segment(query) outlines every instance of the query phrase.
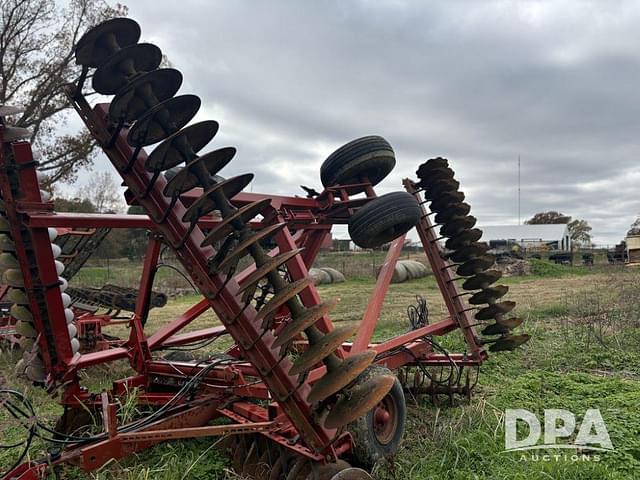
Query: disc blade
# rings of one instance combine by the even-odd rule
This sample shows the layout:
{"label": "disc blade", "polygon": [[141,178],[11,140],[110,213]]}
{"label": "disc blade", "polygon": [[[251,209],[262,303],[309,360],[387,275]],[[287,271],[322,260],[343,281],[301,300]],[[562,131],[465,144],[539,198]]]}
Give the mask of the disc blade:
{"label": "disc blade", "polygon": [[420,178],[426,178],[432,170],[436,169],[447,168],[448,166],[448,160],[442,157],[438,157],[427,160],[425,163],[421,164],[415,174]]}
{"label": "disc blade", "polygon": [[464,262],[468,261],[481,256],[485,254],[490,248],[488,244],[484,243],[472,243],[454,251],[448,255],[449,259],[457,263]]}
{"label": "disc blade", "polygon": [[246,223],[260,214],[271,204],[271,199],[263,199],[246,205],[239,209],[231,215],[227,216],[212,229],[209,232],[200,245],[203,246],[211,245],[221,240],[235,230],[232,225],[235,220],[240,220],[244,223]]}
{"label": "disc blade", "polygon": [[369,350],[364,352],[352,355],[343,360],[338,367],[328,372],[313,385],[308,396],[308,401],[312,403],[319,402],[336,393],[348,385],[373,362],[376,356],[376,351]]}
{"label": "disc blade", "polygon": [[96,92],[105,95],[112,95],[127,84],[127,81],[137,74],[148,72],[157,68],[160,64],[162,60],[162,52],[157,46],[146,43],[141,43],[128,46],[119,50],[109,57],[94,73],[92,80],[92,86]]}
{"label": "disc blade", "polygon": [[229,178],[215,184],[208,188],[186,211],[182,218],[182,222],[196,223],[201,217],[210,213],[220,207],[214,199],[221,191],[225,198],[224,201],[232,198],[242,191],[244,188],[250,184],[255,176],[251,173]]}
{"label": "disc blade", "polygon": [[439,212],[444,210],[448,208],[452,205],[461,202],[466,198],[463,192],[457,191],[459,192],[448,193],[440,196],[432,200],[430,205],[430,209],[435,212]]}
{"label": "disc blade", "polygon": [[144,147],[162,141],[185,126],[195,115],[199,109],[202,101],[196,95],[181,95],[164,101],[153,107],[141,116],[130,129],[126,139],[129,145],[136,147]]}
{"label": "disc blade", "polygon": [[492,266],[495,262],[495,257],[492,255],[485,255],[466,262],[459,266],[456,272],[459,275],[464,277],[474,275],[482,271],[487,269]]}
{"label": "disc blade", "polygon": [[476,313],[475,318],[478,320],[489,320],[499,315],[503,315],[509,312],[515,308],[516,303],[512,301],[505,301],[503,302],[497,303],[481,309]]}
{"label": "disc blade", "polygon": [[308,287],[312,284],[312,279],[308,277],[304,278],[289,284],[284,289],[277,293],[266,303],[262,307],[258,312],[256,316],[257,321],[263,320],[263,322],[268,320],[272,314],[276,312],[281,307],[289,300]]}
{"label": "disc blade", "polygon": [[440,235],[448,237],[454,237],[467,230],[471,229],[475,225],[477,220],[476,217],[469,215],[462,217],[455,217],[451,220],[442,226],[440,230]]}
{"label": "disc blade", "polygon": [[225,167],[235,155],[236,149],[232,147],[226,147],[208,153],[195,159],[190,162],[173,177],[169,181],[163,190],[163,194],[168,197],[176,197],[194,188],[202,186],[198,177],[195,173],[198,164],[201,164],[212,177],[214,175]]}
{"label": "disc blade", "polygon": [[326,428],[338,428],[347,424],[359,418],[364,415],[372,409],[389,393],[395,382],[395,377],[392,375],[379,375],[349,390],[348,394],[341,398],[332,408],[325,420],[324,424]]}
{"label": "disc blade", "polygon": [[466,230],[462,232],[457,235],[450,238],[445,242],[445,248],[452,250],[456,250],[461,248],[471,243],[478,241],[482,236],[482,231],[476,228],[471,228],[473,229]]}
{"label": "disc blade", "polygon": [[[196,154],[210,142],[216,134],[219,128],[218,122],[210,120],[196,123],[192,125],[188,126],[177,132],[158,145],[148,157],[145,164],[146,170],[152,172],[159,172],[173,168],[184,162],[188,162],[196,158]],[[186,145],[189,147],[187,152],[184,151]]]}
{"label": "disc blade", "polygon": [[442,224],[451,221],[453,218],[467,215],[470,211],[470,205],[465,202],[461,202],[453,204],[448,208],[440,212],[436,215],[434,219],[435,223]]}
{"label": "disc blade", "polygon": [[375,480],[372,476],[364,470],[354,467],[350,467],[339,472],[329,480]]}
{"label": "disc blade", "polygon": [[306,329],[315,324],[318,320],[326,315],[336,306],[339,301],[338,299],[332,299],[305,309],[301,316],[293,317],[287,325],[276,334],[276,338],[273,344],[274,349],[280,347],[286,344],[302,333]]}
{"label": "disc blade", "polygon": [[493,287],[488,287],[473,295],[468,299],[468,303],[474,305],[482,304],[487,303],[494,303],[498,299],[504,296],[509,291],[509,287],[505,285],[500,285]]}
{"label": "disc blade", "polygon": [[92,28],[83,35],[77,43],[75,47],[76,64],[91,67],[98,67],[108,59],[114,52],[114,48],[123,48],[136,43],[140,37],[141,31],[138,23],[128,18],[115,18],[103,22]]}
{"label": "disc blade", "polygon": [[235,248],[217,265],[217,269],[223,270],[230,265],[246,254],[248,248],[260,241],[279,232],[281,230],[286,227],[286,222],[271,225],[260,230],[241,240]]}
{"label": "disc blade", "polygon": [[454,193],[459,189],[460,183],[452,178],[450,179],[443,179],[435,181],[431,187],[425,191],[424,195],[427,200],[432,200],[441,196],[450,194]]}
{"label": "disc blade", "polygon": [[441,167],[439,168],[433,168],[423,172],[424,174],[420,179],[420,181],[417,185],[422,188],[427,189],[431,188],[434,184],[436,182],[440,180],[454,179],[455,172],[451,168],[447,167]]}
{"label": "disc blade", "polygon": [[469,278],[461,285],[464,290],[476,290],[488,287],[502,277],[502,272],[498,270],[486,270],[488,271],[481,272]]}
{"label": "disc blade", "polygon": [[109,118],[115,123],[121,122],[130,123],[143,116],[145,112],[159,103],[163,102],[174,96],[181,86],[183,77],[178,70],[168,68],[151,71],[137,76],[117,92],[109,107]]}
{"label": "disc blade", "polygon": [[319,342],[309,346],[307,350],[296,358],[291,369],[289,371],[289,375],[297,375],[311,369],[314,365],[318,364],[325,358],[336,350],[349,338],[354,334],[358,327],[357,325],[354,326],[343,326],[335,329],[322,337]]}
{"label": "disc blade", "polygon": [[519,326],[523,323],[523,318],[514,317],[507,319],[499,320],[494,323],[487,326],[481,331],[482,334],[491,336],[494,335],[502,335],[508,333]]}
{"label": "disc blade", "polygon": [[278,268],[283,264],[287,262],[305,249],[303,247],[282,253],[274,257],[259,267],[246,278],[242,283],[238,293],[242,293],[248,290],[254,290],[258,282],[266,276],[270,272]]}

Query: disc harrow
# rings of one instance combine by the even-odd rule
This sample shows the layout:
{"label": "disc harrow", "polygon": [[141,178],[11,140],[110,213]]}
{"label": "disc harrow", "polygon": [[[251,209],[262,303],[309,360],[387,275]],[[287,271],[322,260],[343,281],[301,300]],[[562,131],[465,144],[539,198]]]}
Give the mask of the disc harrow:
{"label": "disc harrow", "polygon": [[[62,276],[65,266],[58,258],[63,250],[54,243],[59,233],[55,228],[32,230],[21,228],[23,215],[17,208],[19,202],[47,203],[51,196],[39,188],[38,177],[34,169],[21,169],[15,158],[26,154],[31,158],[30,146],[24,142],[12,148],[9,143],[3,143],[2,155],[5,169],[16,172],[9,181],[0,184],[2,202],[0,208],[0,230],[2,249],[0,256],[0,269],[2,273],[2,283],[7,286],[6,297],[12,304],[10,314],[16,321],[15,328],[23,354],[15,368],[17,374],[27,378],[34,383],[45,384],[49,372],[58,368],[63,368],[64,361],[73,357],[80,350],[80,343],[77,338],[77,329],[73,323],[74,313],[69,307],[72,299],[65,291],[69,285]],[[7,125],[2,117],[2,141],[17,141],[27,136],[28,132]],[[58,311],[56,322],[57,331],[65,331],[62,338],[55,334],[50,317],[49,306]],[[14,114],[20,109],[4,109]]]}
{"label": "disc harrow", "polygon": [[[488,253],[489,245],[479,241],[482,235],[481,230],[474,228],[477,219],[469,214],[470,206],[464,202],[464,194],[458,190],[460,185],[454,178],[455,173],[449,166],[448,159],[437,157],[429,160],[420,166],[416,173],[419,179],[415,186],[423,191],[425,200],[431,202],[430,209],[436,223],[432,227],[440,227],[441,239],[446,239],[445,248],[449,251],[443,255],[454,262],[444,268],[455,268],[460,280],[464,280],[462,289],[473,292],[468,300],[475,312],[475,319],[481,321],[495,321],[481,330],[484,335],[500,335],[497,339],[483,339],[482,344],[491,344],[490,351],[511,350],[527,342],[531,336],[526,334],[516,335],[511,334],[512,330],[522,324],[522,319],[516,317],[506,318],[504,317],[515,308],[515,301],[498,301],[509,291],[506,285],[490,286],[501,277],[501,272],[489,269],[495,264],[495,257]],[[485,307],[474,307],[487,303]]]}
{"label": "disc harrow", "polygon": [[[501,273],[490,269],[494,263],[451,169],[446,159],[431,159],[418,169],[418,181],[403,180],[404,189],[377,197],[373,188],[395,168],[395,151],[383,137],[369,136],[351,141],[330,154],[319,171],[324,190],[304,198],[246,193],[253,173],[222,177],[221,172],[237,156],[235,147],[204,150],[221,128],[214,119],[191,123],[202,103],[196,95],[179,93],[183,75],[174,68],[160,68],[162,51],[154,45],[139,42],[142,30],[134,20],[117,17],[88,30],[75,47],[76,60],[83,70],[78,81],[65,87],[70,101],[125,183],[127,203],[142,207],[143,215],[67,214],[53,211],[50,199],[39,190],[33,156],[23,131],[1,124],[0,191],[3,200],[0,221],[0,262],[12,301],[11,314],[18,316],[28,354],[19,365],[28,378],[60,393],[65,412],[55,431],[68,444],[61,455],[18,465],[7,478],[38,478],[49,465],[74,462],[87,471],[157,443],[173,439],[222,436],[239,475],[276,480],[371,479],[371,475],[351,464],[371,469],[377,461],[396,453],[402,440],[406,411],[404,392],[470,396],[473,385],[468,372],[487,359],[486,344],[493,351],[511,350],[529,338],[511,333],[523,320],[506,315],[516,304],[504,299],[508,287],[495,284]],[[390,245],[361,322],[334,327],[329,317],[339,299],[321,300],[308,272],[334,224],[346,224],[353,241],[364,249]],[[52,245],[58,232],[81,227],[98,233],[111,228],[144,228],[150,233],[138,290],[114,287],[67,289],[62,258],[73,274],[73,260],[63,245]],[[448,310],[448,317],[430,322],[426,304],[421,302],[409,331],[379,343],[371,341],[406,234],[415,226]],[[171,248],[202,300],[151,334],[145,323],[150,311],[161,299],[152,289],[163,248]],[[122,323],[129,329],[129,338],[90,353],[78,350],[72,301],[132,312]],[[115,381],[111,390],[96,394],[81,386],[80,370],[126,359],[135,374]],[[131,389],[137,389],[137,403],[155,407],[152,414],[122,425],[117,421],[116,406]],[[104,433],[80,438],[70,434],[85,419],[87,410],[103,421]],[[464,334],[465,353],[448,353],[434,339],[458,329]],[[221,323],[197,330],[182,331],[207,310],[213,310]],[[449,379],[423,387],[428,368],[450,367]],[[223,336],[230,336],[232,346],[223,352],[192,354]],[[93,90],[111,100],[91,107],[83,92],[90,73]],[[486,321],[482,340],[473,327]],[[221,416],[231,424],[210,423]]]}

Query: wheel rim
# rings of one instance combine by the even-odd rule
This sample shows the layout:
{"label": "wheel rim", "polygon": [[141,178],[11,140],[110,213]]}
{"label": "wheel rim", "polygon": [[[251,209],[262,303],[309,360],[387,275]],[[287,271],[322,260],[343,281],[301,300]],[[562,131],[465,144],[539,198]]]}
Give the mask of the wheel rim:
{"label": "wheel rim", "polygon": [[393,439],[398,426],[397,415],[398,409],[395,400],[392,395],[387,395],[376,407],[373,412],[373,428],[375,437],[379,443],[385,445],[390,443]]}

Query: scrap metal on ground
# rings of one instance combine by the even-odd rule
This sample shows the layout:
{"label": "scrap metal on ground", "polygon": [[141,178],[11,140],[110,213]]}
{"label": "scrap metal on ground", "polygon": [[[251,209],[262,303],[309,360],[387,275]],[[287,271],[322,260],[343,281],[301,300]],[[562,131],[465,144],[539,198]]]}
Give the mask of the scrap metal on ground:
{"label": "scrap metal on ground", "polygon": [[[51,450],[47,458],[27,461],[21,455],[4,479],[38,479],[53,465],[70,462],[88,471],[166,440],[224,435],[239,473],[261,479],[365,479],[374,462],[396,452],[402,439],[406,412],[404,390],[431,395],[471,395],[474,373],[490,351],[511,350],[528,340],[528,335],[511,333],[523,320],[507,316],[516,303],[501,300],[509,288],[494,283],[500,278],[472,217],[445,158],[428,160],[417,171],[418,180],[405,179],[402,190],[377,197],[373,188],[395,167],[394,151],[384,138],[370,135],[345,144],[326,159],[320,171],[324,191],[307,198],[245,193],[253,174],[223,178],[216,175],[235,157],[235,148],[224,147],[200,154],[218,131],[219,124],[211,119],[188,125],[201,106],[197,95],[177,94],[183,80],[179,70],[160,67],[162,52],[150,43],[139,43],[140,27],[132,19],[120,18],[99,24],[84,35],[74,50],[83,75],[66,89],[75,109],[124,181],[128,203],[141,206],[147,215],[66,214],[52,211],[52,204],[41,194],[30,144],[22,140],[26,133],[3,122],[0,131],[0,178],[3,281],[10,286],[11,311],[19,321],[24,353],[18,370],[53,393],[58,390],[66,411],[54,429],[41,423],[25,397],[15,390],[1,390],[2,400],[12,417],[32,419],[25,424],[26,446],[34,434],[57,441],[64,448]],[[151,232],[127,340],[102,351],[80,352],[75,316],[62,274],[64,267],[55,257],[56,228],[145,228]],[[347,224],[352,241],[365,249],[392,242],[385,262],[359,325],[334,324],[329,315],[338,300],[322,300],[307,272],[334,224]],[[422,301],[410,312],[410,330],[380,343],[371,341],[406,233],[415,226],[448,310],[446,318],[431,320]],[[163,244],[171,248],[203,298],[172,321],[148,334],[154,276]],[[111,390],[93,393],[82,386],[82,370],[123,359],[128,361],[134,374],[114,382]],[[137,403],[155,408],[149,415],[119,425],[115,405],[135,388]],[[463,353],[448,353],[434,339],[460,330],[467,346]],[[206,347],[207,351],[197,360],[176,360],[162,354],[168,349]],[[221,322],[189,333],[182,331],[210,308]],[[103,433],[78,436],[76,428],[89,421],[89,411],[102,421]],[[94,91],[112,100],[90,107],[83,93],[90,71]],[[230,337],[234,346],[212,354],[213,342],[220,337]],[[10,116],[16,109],[0,107],[0,117]],[[481,323],[482,339],[474,328]],[[144,148],[158,144],[149,154]]]}

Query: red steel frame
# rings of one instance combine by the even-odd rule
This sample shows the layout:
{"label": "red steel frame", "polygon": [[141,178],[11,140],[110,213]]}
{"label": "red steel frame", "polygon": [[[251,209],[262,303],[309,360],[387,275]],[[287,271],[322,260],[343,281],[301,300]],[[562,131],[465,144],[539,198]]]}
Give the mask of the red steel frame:
{"label": "red steel frame", "polygon": [[[350,448],[350,435],[331,431],[313,422],[306,398],[308,384],[296,389],[295,380],[286,374],[288,360],[280,361],[271,350],[272,334],[261,335],[252,318],[256,311],[240,307],[235,295],[239,285],[254,269],[250,267],[239,273],[222,290],[223,278],[208,274],[205,262],[214,250],[196,247],[204,237],[198,228],[191,233],[178,255],[205,297],[155,333],[147,336],[142,325],[148,314],[148,300],[162,243],[176,244],[186,231],[186,226],[177,220],[200,193],[198,188],[183,195],[166,223],[158,224],[145,215],[54,213],[51,204],[41,200],[30,145],[25,142],[17,142],[0,148],[0,190],[6,205],[23,273],[30,270],[29,259],[37,265],[39,278],[24,277],[27,289],[47,285],[45,305],[31,304],[38,331],[48,333],[39,342],[47,370],[50,374],[49,387],[63,384],[63,403],[71,408],[82,403],[102,409],[107,436],[103,441],[67,450],[54,463],[69,461],[80,464],[85,470],[93,470],[112,458],[118,458],[166,439],[248,432],[261,433],[291,450],[319,461],[335,458]],[[47,231],[48,227],[143,228],[152,231],[145,257],[138,301],[130,322],[130,338],[119,347],[74,356],[71,352]],[[417,358],[422,365],[445,366],[451,357],[460,367],[478,365],[487,357],[476,336],[449,264],[444,259],[425,209],[417,230],[449,312],[447,318],[379,343],[371,341],[405,236],[398,238],[391,245],[354,341],[343,345],[342,356],[372,348],[385,356],[380,362],[392,369],[415,364]],[[125,394],[133,387],[143,387],[138,399],[140,403],[164,405],[174,394],[154,391],[153,384],[169,384],[193,375],[202,369],[187,363],[153,360],[152,351],[231,334],[238,342],[228,353],[248,362],[214,368],[208,372],[196,406],[188,405],[134,435],[119,433],[114,422],[114,397]],[[376,196],[368,183],[363,197],[350,198],[346,188],[329,188],[316,198],[307,198],[241,193],[231,200],[237,207],[264,198],[271,199],[273,218],[264,221],[286,222],[288,227],[275,236],[277,247],[271,254],[302,247],[305,251],[286,264],[293,280],[306,276],[333,224],[345,224],[354,210]],[[123,133],[108,147],[105,117],[108,105],[101,104],[90,110],[84,99],[76,100],[77,109],[129,186],[125,196],[130,203],[143,203],[146,209],[159,217],[169,201],[153,191],[147,198],[140,198],[150,174],[142,168],[146,155],[142,151],[130,172],[124,169],[131,152]],[[115,382],[109,395],[94,396],[80,386],[78,372],[83,368],[127,358],[137,374]],[[422,337],[442,335],[461,328],[469,353],[445,356],[432,350]],[[179,333],[209,308],[216,311],[223,324],[188,333]],[[321,301],[314,286],[303,291],[300,298],[307,307]],[[236,423],[227,429],[207,426],[208,421],[219,416],[227,417]],[[18,175],[23,196],[15,200],[9,187],[13,175]],[[12,473],[25,472],[23,478],[35,478],[41,466],[23,466]],[[317,367],[306,377],[309,385],[322,376],[325,367]],[[404,187],[423,204],[420,193],[409,180],[404,180]],[[331,320],[327,316],[316,324],[322,331],[331,328]],[[201,228],[211,228],[217,222],[213,216],[198,223]],[[251,402],[252,398],[273,401],[265,408]],[[230,394],[246,398],[224,405]],[[17,168],[13,170],[5,155],[9,151]],[[305,441],[296,440],[299,433]]]}

